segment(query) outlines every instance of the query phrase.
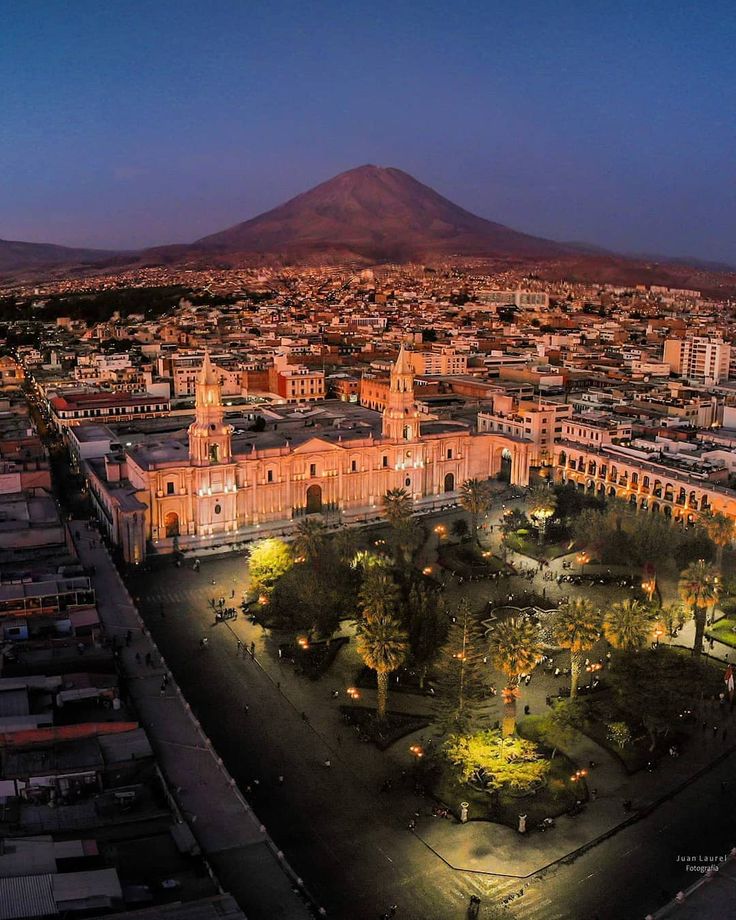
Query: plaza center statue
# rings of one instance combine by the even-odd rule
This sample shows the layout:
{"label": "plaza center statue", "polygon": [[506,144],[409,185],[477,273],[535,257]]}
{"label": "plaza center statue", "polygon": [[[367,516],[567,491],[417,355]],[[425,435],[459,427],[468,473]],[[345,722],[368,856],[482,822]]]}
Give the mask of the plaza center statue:
{"label": "plaza center statue", "polygon": [[505,464],[511,484],[526,486],[529,478],[530,442],[508,435],[480,432],[468,420],[450,419],[437,420],[420,412],[414,396],[414,374],[403,346],[391,371],[385,408],[382,413],[341,402],[314,404],[305,409],[290,407],[261,431],[239,431],[226,423],[218,370],[206,354],[197,383],[195,419],[188,429],[188,440],[150,436],[142,442],[90,465],[87,471],[91,497],[101,523],[126,560],[137,564],[153,546],[159,552],[231,544],[254,538],[264,525],[295,520],[306,514],[324,514],[333,522],[354,523],[378,518],[382,512],[382,498],[389,489],[403,488],[412,496],[417,511],[455,502],[461,482],[470,478],[486,479],[498,475]]}

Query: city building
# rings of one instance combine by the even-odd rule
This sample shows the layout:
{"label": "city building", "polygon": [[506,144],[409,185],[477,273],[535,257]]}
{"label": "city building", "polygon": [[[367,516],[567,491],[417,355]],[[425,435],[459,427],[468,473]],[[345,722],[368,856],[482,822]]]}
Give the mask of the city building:
{"label": "city building", "polygon": [[305,418],[301,428],[268,429],[233,438],[233,427],[225,422],[219,377],[206,356],[196,390],[196,415],[188,433],[188,445],[177,440],[152,441],[84,464],[92,499],[101,525],[129,562],[140,562],[145,556],[149,541],[165,552],[175,547],[231,543],[244,539],[244,532],[274,522],[289,522],[310,514],[333,514],[347,523],[380,517],[382,498],[391,488],[405,488],[419,508],[456,501],[460,484],[467,479],[504,475],[515,485],[529,483],[530,443],[520,435],[473,431],[463,422],[422,420],[414,398],[414,374],[403,347],[391,372],[386,406],[381,414],[341,403],[344,412],[357,413],[340,426],[316,427],[315,416]]}
{"label": "city building", "polygon": [[663,359],[670,367],[672,373],[687,380],[698,381],[707,384],[717,384],[728,379],[731,359],[731,346],[721,339],[691,336],[683,339],[672,338],[665,340]]}

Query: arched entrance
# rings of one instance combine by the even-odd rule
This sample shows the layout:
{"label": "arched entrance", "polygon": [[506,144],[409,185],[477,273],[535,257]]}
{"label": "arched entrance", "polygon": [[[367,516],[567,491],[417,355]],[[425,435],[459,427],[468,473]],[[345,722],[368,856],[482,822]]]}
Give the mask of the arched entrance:
{"label": "arched entrance", "polygon": [[172,537],[179,536],[180,531],[179,526],[179,518],[177,513],[172,511],[166,514],[164,520],[165,533],[166,537]]}
{"label": "arched entrance", "polygon": [[504,448],[501,453],[501,459],[500,470],[498,476],[499,480],[510,483],[511,479],[512,457],[511,451],[507,448]]}
{"label": "arched entrance", "polygon": [[447,473],[444,478],[444,492],[451,492],[455,490],[455,477],[453,473]]}
{"label": "arched entrance", "polygon": [[322,513],[322,491],[321,486],[314,484],[308,487],[306,494],[306,514]]}

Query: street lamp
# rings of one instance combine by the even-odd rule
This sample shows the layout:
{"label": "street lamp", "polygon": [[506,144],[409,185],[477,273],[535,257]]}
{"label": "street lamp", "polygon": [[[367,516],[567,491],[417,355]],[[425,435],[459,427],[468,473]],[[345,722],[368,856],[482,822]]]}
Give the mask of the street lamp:
{"label": "street lamp", "polygon": [[550,508],[540,508],[533,511],[530,515],[537,524],[539,532],[539,544],[543,543],[546,531],[548,519],[554,514],[554,510]]}
{"label": "street lamp", "polygon": [[414,757],[417,763],[424,755],[424,750],[422,746],[418,744],[415,744],[410,746],[409,750]]}

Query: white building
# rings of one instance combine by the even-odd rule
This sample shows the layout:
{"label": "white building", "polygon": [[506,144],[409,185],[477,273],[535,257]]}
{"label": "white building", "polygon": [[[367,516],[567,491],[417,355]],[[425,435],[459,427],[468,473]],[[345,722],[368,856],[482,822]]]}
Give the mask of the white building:
{"label": "white building", "polygon": [[684,379],[701,381],[706,384],[716,384],[728,379],[731,354],[731,345],[724,343],[722,339],[691,336],[684,339],[667,339],[665,343],[663,361],[670,365],[671,371]]}

